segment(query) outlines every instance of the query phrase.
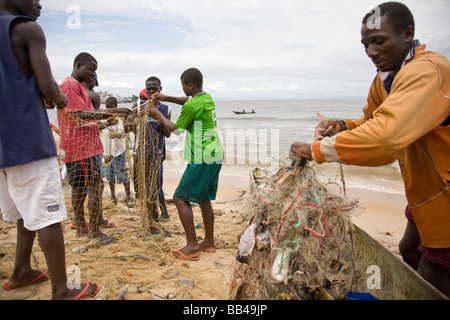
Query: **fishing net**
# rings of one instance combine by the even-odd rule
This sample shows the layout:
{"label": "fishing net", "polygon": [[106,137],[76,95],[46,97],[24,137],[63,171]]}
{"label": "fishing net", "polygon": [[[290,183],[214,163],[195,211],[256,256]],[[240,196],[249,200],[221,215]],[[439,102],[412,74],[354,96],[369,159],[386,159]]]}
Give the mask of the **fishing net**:
{"label": "fishing net", "polygon": [[351,291],[358,272],[354,265],[355,255],[352,243],[350,213],[357,205],[357,200],[351,200],[343,195],[337,195],[328,191],[329,184],[339,184],[335,181],[324,184],[318,179],[314,166],[304,161],[292,164],[282,163],[273,174],[268,176],[263,187],[255,188],[255,192],[249,200],[248,207],[252,214],[247,227],[240,237],[237,260],[232,277],[230,299],[322,299],[343,298],[344,294]]}
{"label": "fishing net", "polygon": [[154,234],[161,233],[161,226],[157,223],[158,215],[158,210],[162,212],[160,200],[160,185],[161,179],[162,159],[159,155],[160,151],[158,148],[159,135],[149,123],[149,118],[145,112],[140,112],[149,106],[154,107],[154,100],[147,100],[141,106],[137,108],[138,112],[138,117],[134,120],[135,134],[135,142],[133,168],[134,185],[139,206],[141,213],[142,223],[145,229]]}
{"label": "fishing net", "polygon": [[397,256],[357,226],[351,222],[352,216],[360,213],[359,201],[348,196],[346,189],[342,165],[327,167],[303,160],[295,163],[288,161],[283,162],[273,171],[253,170],[251,174],[252,195],[246,198],[248,215],[249,220],[239,237],[238,251],[230,281],[230,299],[279,300],[329,300],[340,299],[363,300],[372,299],[395,300],[444,299],[443,295],[421,277]]}
{"label": "fishing net", "polygon": [[[149,119],[145,112],[139,112],[146,109],[149,104],[153,105],[153,101],[148,100],[133,111],[133,115],[128,117],[113,113],[105,120],[95,120],[95,113],[84,112],[82,115],[64,110],[58,110],[58,126],[55,137],[65,193],[70,193],[74,214],[71,218],[73,226],[80,230],[89,229],[96,230],[104,221],[102,214],[102,196],[104,189],[104,177],[106,172],[111,169],[116,175],[120,175],[134,186],[136,197],[136,211],[140,212],[143,231],[153,233],[160,233],[161,229],[157,222],[159,206],[161,167],[161,160],[156,158],[159,153],[158,148],[158,135],[148,123]],[[121,161],[116,161],[109,151],[114,148],[118,139],[125,145],[125,150],[121,157]],[[85,219],[85,210],[88,214]]]}

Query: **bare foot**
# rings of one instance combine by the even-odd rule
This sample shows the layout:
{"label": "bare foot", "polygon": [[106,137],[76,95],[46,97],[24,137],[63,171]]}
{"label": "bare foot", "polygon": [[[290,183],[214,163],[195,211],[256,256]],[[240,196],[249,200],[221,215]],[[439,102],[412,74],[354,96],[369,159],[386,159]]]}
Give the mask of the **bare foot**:
{"label": "bare foot", "polygon": [[82,238],[86,237],[89,233],[88,227],[87,229],[86,226],[81,226],[83,227],[77,228],[76,237],[78,238]]}
{"label": "bare foot", "polygon": [[216,248],[213,243],[211,246],[211,244],[207,244],[203,242],[201,243],[200,244],[200,249],[201,251],[210,253],[214,253],[216,252]]}

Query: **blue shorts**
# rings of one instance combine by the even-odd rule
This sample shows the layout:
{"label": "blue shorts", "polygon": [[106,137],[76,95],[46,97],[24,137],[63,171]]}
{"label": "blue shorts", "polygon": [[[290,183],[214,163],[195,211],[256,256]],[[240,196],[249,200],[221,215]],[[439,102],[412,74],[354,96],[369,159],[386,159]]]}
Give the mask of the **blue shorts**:
{"label": "blue shorts", "polygon": [[163,189],[163,163],[161,163],[161,168],[160,185],[160,197],[161,199],[165,199],[165,197]]}
{"label": "blue shorts", "polygon": [[218,187],[218,183],[219,175],[222,165],[217,163],[207,164],[199,164],[189,163],[173,196],[178,199],[189,202],[197,203],[199,204],[208,201],[215,200]]}
{"label": "blue shorts", "polygon": [[117,157],[113,157],[113,159],[109,165],[105,168],[106,173],[106,177],[109,182],[115,181],[118,184],[124,183],[128,183],[130,182],[128,174],[128,172],[125,165],[126,159],[126,152],[124,152]]}

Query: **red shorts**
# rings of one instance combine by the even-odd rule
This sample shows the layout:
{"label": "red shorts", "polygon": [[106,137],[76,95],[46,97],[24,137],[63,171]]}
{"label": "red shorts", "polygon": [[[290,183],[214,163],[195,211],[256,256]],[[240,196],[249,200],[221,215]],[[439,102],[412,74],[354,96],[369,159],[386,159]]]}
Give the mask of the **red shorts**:
{"label": "red shorts", "polygon": [[[450,248],[442,248],[438,249],[430,248],[426,247],[421,244],[418,248],[418,249],[427,259],[436,263],[444,266],[450,268]],[[409,222],[415,223],[411,212],[408,206],[407,206],[405,211],[405,215]]]}

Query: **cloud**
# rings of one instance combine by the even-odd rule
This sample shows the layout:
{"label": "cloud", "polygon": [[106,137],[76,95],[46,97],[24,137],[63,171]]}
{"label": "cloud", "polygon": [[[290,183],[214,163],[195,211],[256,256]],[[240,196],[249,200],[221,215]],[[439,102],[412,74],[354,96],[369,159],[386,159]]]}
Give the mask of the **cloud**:
{"label": "cloud", "polygon": [[[260,0],[234,1],[155,0],[105,1],[74,0],[69,3],[80,8],[81,29],[71,30],[65,26],[70,15],[66,12],[68,5],[62,1],[43,1],[43,15],[38,22],[43,26],[48,42],[48,52],[56,78],[60,80],[70,74],[72,61],[76,54],[82,51],[92,52],[99,62],[100,89],[123,95],[132,95],[143,87],[145,79],[152,74],[162,78],[164,90],[169,94],[182,94],[178,76],[188,67],[196,66],[204,73],[206,87],[215,97],[225,99],[283,98],[346,97],[365,98],[368,87],[375,73],[375,68],[365,54],[360,41],[361,20],[367,10],[376,4],[373,0],[351,1]],[[421,41],[428,43],[429,49],[450,55],[448,40],[449,21],[446,16],[450,5],[444,0],[408,0],[403,2],[409,6],[416,18],[417,34]],[[116,82],[127,84],[120,88],[105,85]]]}

